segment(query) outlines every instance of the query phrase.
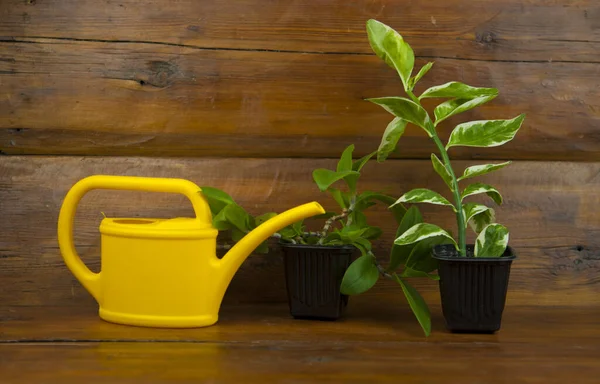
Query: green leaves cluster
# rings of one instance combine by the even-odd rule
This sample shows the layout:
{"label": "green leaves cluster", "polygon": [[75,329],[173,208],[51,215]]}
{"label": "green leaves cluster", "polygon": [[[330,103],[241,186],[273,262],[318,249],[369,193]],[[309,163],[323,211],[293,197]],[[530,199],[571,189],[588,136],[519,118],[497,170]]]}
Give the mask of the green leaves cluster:
{"label": "green leaves cluster", "polygon": [[[377,160],[382,163],[395,149],[408,124],[413,124],[423,129],[439,148],[441,159],[435,154],[431,155],[432,167],[448,187],[454,198],[452,202],[436,192],[422,188],[408,191],[393,204],[408,203],[426,203],[447,206],[456,214],[458,230],[458,242],[443,228],[427,223],[417,223],[396,236],[395,245],[404,247],[435,239],[452,242],[461,256],[466,256],[466,226],[470,226],[476,233],[475,257],[499,257],[504,254],[509,237],[507,228],[495,222],[495,213],[493,208],[464,201],[471,196],[485,194],[497,205],[502,205],[502,196],[494,186],[481,183],[473,183],[460,189],[459,182],[505,168],[510,162],[472,166],[465,169],[462,176],[456,177],[449,159],[448,150],[456,146],[477,147],[494,147],[502,145],[512,140],[522,125],[525,118],[523,114],[510,119],[463,122],[454,128],[445,146],[441,142],[436,130],[437,125],[449,118],[493,100],[498,94],[498,89],[477,87],[454,81],[428,88],[418,96],[413,93],[416,84],[432,67],[433,63],[427,63],[413,78],[414,56],[413,50],[400,34],[387,25],[375,20],[368,20],[367,31],[370,44],[376,55],[397,71],[407,97],[394,96],[367,99],[393,115],[393,119],[385,129],[377,154]],[[435,107],[433,121],[420,102],[427,98],[446,99]]]}

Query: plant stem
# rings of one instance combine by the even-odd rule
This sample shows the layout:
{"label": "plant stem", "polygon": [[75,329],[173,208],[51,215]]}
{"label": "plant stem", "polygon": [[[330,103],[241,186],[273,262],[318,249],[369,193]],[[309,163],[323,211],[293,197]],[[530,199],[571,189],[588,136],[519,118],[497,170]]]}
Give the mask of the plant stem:
{"label": "plant stem", "polygon": [[[458,182],[450,162],[449,156],[445,147],[437,135],[434,125],[429,118],[430,129],[432,134],[432,138],[439,150],[443,160],[445,167],[452,179],[453,192],[455,201],[456,214],[457,218],[459,252],[461,256],[466,257],[466,224],[464,219],[462,203]],[[413,94],[412,90],[408,89],[405,91],[415,103],[422,107],[418,98]]]}
{"label": "plant stem", "polygon": [[450,162],[448,154],[446,149],[434,130],[432,138],[439,150],[443,160],[446,169],[452,178],[453,192],[454,195],[458,229],[459,249],[460,255],[464,257],[466,256],[466,227],[464,219],[462,203],[458,182]]}

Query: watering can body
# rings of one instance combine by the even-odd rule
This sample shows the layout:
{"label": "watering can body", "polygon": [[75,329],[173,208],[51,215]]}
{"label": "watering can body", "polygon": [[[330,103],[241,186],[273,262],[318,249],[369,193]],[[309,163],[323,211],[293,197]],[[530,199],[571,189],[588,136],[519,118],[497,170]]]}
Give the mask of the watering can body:
{"label": "watering can body", "polygon": [[[212,225],[212,219],[209,207],[198,186],[184,179],[152,178],[98,175],[82,179],[71,188],[62,205],[58,223],[58,240],[63,259],[70,270],[99,304],[99,317],[110,322],[138,326],[179,328],[208,326],[217,322],[222,299],[231,279],[245,258],[261,243],[278,230],[299,220],[323,212],[323,208],[315,202],[293,208],[263,223],[241,240],[220,260],[216,254],[216,240],[218,232]],[[104,218],[100,226],[101,240],[101,269],[99,273],[92,273],[77,255],[73,242],[73,224],[77,204],[84,194],[93,189],[112,189],[146,191],[184,194],[192,203],[196,218],[157,219],[125,218]]]}

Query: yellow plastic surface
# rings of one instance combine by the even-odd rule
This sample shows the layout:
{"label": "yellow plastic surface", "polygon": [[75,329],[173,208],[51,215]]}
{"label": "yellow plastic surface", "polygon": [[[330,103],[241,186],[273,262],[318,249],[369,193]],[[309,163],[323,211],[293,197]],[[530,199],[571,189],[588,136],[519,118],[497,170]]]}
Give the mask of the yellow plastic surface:
{"label": "yellow plastic surface", "polygon": [[[192,182],[181,179],[153,178],[97,175],[83,179],[74,185],[65,198],[59,215],[58,226],[58,240],[61,252],[66,265],[99,304],[99,316],[105,320],[123,324],[156,327],[197,327],[213,325],[218,319],[218,314],[223,296],[233,276],[241,264],[254,249],[271,235],[286,226],[305,218],[324,213],[323,208],[316,202],[305,204],[289,210],[265,222],[243,238],[221,260],[216,257],[216,239],[218,231],[212,227],[211,213],[200,188]],[[77,205],[84,194],[93,189],[111,189],[179,193],[188,197],[192,203],[196,217],[167,219],[105,218],[100,226],[101,238],[101,271],[95,274],[88,269],[77,254],[73,242],[73,223]]]}

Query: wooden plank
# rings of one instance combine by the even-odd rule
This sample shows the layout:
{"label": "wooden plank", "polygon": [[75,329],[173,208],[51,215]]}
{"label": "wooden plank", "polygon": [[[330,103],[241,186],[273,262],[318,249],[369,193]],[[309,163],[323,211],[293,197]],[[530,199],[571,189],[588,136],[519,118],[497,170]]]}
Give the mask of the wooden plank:
{"label": "wooden plank", "polygon": [[[0,151],[9,154],[130,155],[282,157],[337,157],[349,143],[355,143],[359,154],[368,153],[377,148],[391,115],[364,98],[399,94],[397,74],[374,56],[301,54],[295,53],[216,51],[146,44],[121,44],[94,42],[50,41],[38,39],[29,43],[4,44],[0,59],[0,80],[4,91],[0,98]],[[597,64],[551,63],[475,62],[440,58],[419,89],[455,79],[474,85],[499,87],[501,95],[489,105],[451,119],[439,129],[441,138],[448,137],[455,124],[468,120],[508,118],[527,112],[526,123],[515,140],[504,146],[484,149],[464,147],[453,149],[454,158],[600,161],[600,100],[597,81],[600,69]],[[421,129],[412,126],[406,133],[395,157],[428,159],[434,147]],[[430,112],[435,104],[427,103]]]}
{"label": "wooden plank", "polygon": [[[70,187],[81,178],[94,174],[106,174],[188,178],[196,183],[224,189],[253,214],[284,210],[316,199],[330,209],[334,207],[331,199],[318,191],[311,178],[312,170],[321,167],[335,167],[335,160],[300,159],[190,159],[6,156],[0,159],[0,210],[4,218],[0,222],[0,301],[5,305],[95,305],[66,268],[59,254],[56,239],[56,221],[63,198]],[[562,305],[593,305],[600,304],[598,270],[600,266],[600,218],[596,209],[600,201],[597,191],[600,180],[600,163],[516,162],[509,167],[480,179],[497,187],[504,194],[505,204],[497,210],[498,220],[511,229],[511,243],[519,255],[511,275],[509,304]],[[108,216],[174,217],[191,215],[190,205],[178,196],[129,192],[96,191],[85,196],[76,216],[76,244],[84,261],[94,269],[99,267],[99,245],[98,226],[103,212]],[[254,255],[245,262],[235,277],[226,295],[226,303],[265,302],[286,302],[285,285],[278,247],[274,244],[273,253],[265,256]],[[392,160],[381,164],[371,162],[365,169],[361,189],[382,191],[397,197],[412,188],[425,186],[444,193],[445,189],[427,160]],[[377,206],[368,214],[373,224],[383,227],[384,235],[375,245],[376,254],[385,263],[395,231],[394,221],[383,206]],[[448,210],[422,206],[426,221],[454,230],[454,219]],[[382,280],[368,295],[400,299],[397,285]],[[440,300],[436,282],[418,280],[415,284],[433,304]],[[455,164],[457,171],[475,163],[460,161]],[[313,229],[323,223],[312,223]]]}
{"label": "wooden plank", "polygon": [[418,55],[437,57],[453,57],[483,60],[598,62],[597,52],[600,42],[600,29],[597,21],[600,16],[600,6],[594,0],[562,1],[553,0],[507,1],[481,0],[476,2],[449,0],[444,2],[410,3],[399,0],[351,1],[336,0],[316,3],[308,0],[284,2],[253,0],[223,1],[144,1],[134,0],[99,2],[95,1],[58,0],[42,1],[4,0],[0,21],[0,35],[5,38],[42,37],[115,41],[136,41],[211,48],[280,50],[310,52],[344,52],[371,53],[365,30],[366,19],[376,18],[397,28],[416,49]]}
{"label": "wooden plank", "polygon": [[3,382],[7,384],[31,383],[58,384],[71,384],[85,382],[91,384],[110,382],[128,384],[188,383],[205,382],[247,383],[278,382],[311,383],[363,383],[368,382],[387,383],[408,382],[418,384],[437,382],[473,384],[482,382],[493,384],[512,382],[535,383],[563,383],[572,380],[580,384],[596,383],[599,371],[597,361],[600,354],[596,346],[588,344],[583,347],[572,345],[551,347],[525,344],[502,347],[488,344],[472,345],[395,343],[354,345],[312,345],[283,343],[275,346],[260,346],[249,344],[129,343],[44,343],[31,345],[13,344],[0,344],[0,353]]}
{"label": "wooden plank", "polygon": [[[140,383],[242,382],[247,383],[291,381],[300,382],[389,382],[408,381],[412,383],[499,383],[514,382],[537,383],[594,383],[600,371],[600,334],[595,319],[600,315],[599,308],[513,307],[506,311],[502,329],[493,335],[453,334],[446,332],[436,315],[434,330],[429,338],[423,338],[407,311],[394,306],[383,306],[364,300],[364,306],[341,321],[331,322],[294,320],[287,316],[284,306],[257,306],[230,308],[215,326],[199,329],[173,330],[121,326],[104,322],[83,308],[1,308],[2,330],[0,334],[0,369],[3,383],[98,383],[103,382]],[[433,314],[440,315],[438,307]],[[556,332],[567,328],[569,332]]]}
{"label": "wooden plank", "polygon": [[[492,336],[488,334],[456,334],[446,331],[440,306],[432,304],[432,334],[426,338],[407,305],[400,305],[395,301],[379,301],[367,296],[357,296],[342,318],[336,321],[315,321],[295,320],[290,316],[287,304],[248,304],[226,305],[221,309],[219,321],[211,327],[187,329],[164,329],[126,326],[109,323],[100,319],[95,308],[85,306],[55,307],[17,307],[3,306],[0,310],[0,343],[59,342],[129,342],[250,343],[265,346],[278,344],[282,342],[331,345],[378,343],[386,342],[399,343],[445,343],[510,345],[508,344],[567,345],[571,343],[600,345],[600,335],[596,320],[600,312],[600,306],[510,306],[505,309],[500,330]],[[570,332],[555,332],[568,323]]]}

